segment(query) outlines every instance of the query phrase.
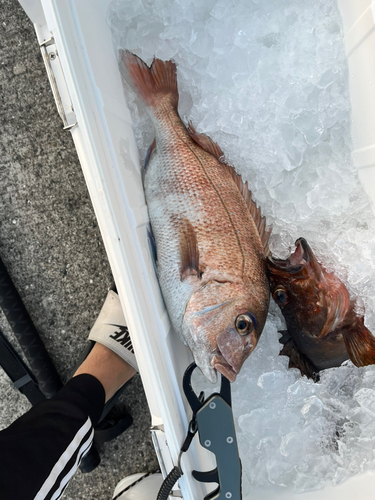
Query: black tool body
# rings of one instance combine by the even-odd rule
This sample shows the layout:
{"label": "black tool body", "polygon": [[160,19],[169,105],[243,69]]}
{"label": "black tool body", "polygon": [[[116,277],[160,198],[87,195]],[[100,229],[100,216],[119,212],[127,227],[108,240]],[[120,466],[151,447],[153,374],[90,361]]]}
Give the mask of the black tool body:
{"label": "black tool body", "polygon": [[229,380],[222,376],[220,393],[213,393],[204,401],[202,396],[198,397],[191,386],[191,377],[196,366],[194,362],[186,371],[183,380],[183,388],[187,399],[193,411],[193,419],[195,419],[200,443],[203,447],[215,454],[217,465],[215,469],[206,472],[192,471],[193,477],[200,482],[218,483],[218,488],[205,497],[205,500],[224,500],[228,499],[237,500],[242,499],[241,480],[242,473],[231,406],[231,392]]}

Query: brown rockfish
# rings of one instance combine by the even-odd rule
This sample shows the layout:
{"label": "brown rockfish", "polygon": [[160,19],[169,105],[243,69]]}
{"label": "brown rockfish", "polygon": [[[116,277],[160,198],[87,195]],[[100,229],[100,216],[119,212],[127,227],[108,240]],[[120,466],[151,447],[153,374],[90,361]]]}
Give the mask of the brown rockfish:
{"label": "brown rockfish", "polygon": [[280,353],[289,357],[289,368],[299,368],[301,373],[316,380],[318,372],[328,368],[340,366],[344,361],[349,359],[357,366],[364,366],[375,363],[375,339],[369,330],[364,326],[364,318],[355,312],[355,302],[350,299],[347,287],[332,273],[328,273],[319,262],[305,239],[300,237],[296,242],[296,250],[288,259],[284,260],[267,257],[268,272],[272,296],[281,309],[287,325],[287,331],[281,332],[282,336],[279,340],[284,346]]}
{"label": "brown rockfish", "polygon": [[265,255],[268,250],[268,235],[264,219],[252,199],[247,186],[222,159],[223,154],[218,145],[205,135],[196,133],[192,126],[186,127],[177,113],[178,97],[176,65],[171,61],[154,60],[150,67],[130,52],[125,51],[120,54],[125,67],[125,77],[144,102],[155,129],[155,139],[150,149],[144,177],[144,187],[150,220],[156,244],[158,278],[172,325],[183,341],[190,349],[197,365],[212,383],[216,381],[218,371],[233,382],[243,363],[256,346],[265,322],[269,304],[269,288],[266,274]]}

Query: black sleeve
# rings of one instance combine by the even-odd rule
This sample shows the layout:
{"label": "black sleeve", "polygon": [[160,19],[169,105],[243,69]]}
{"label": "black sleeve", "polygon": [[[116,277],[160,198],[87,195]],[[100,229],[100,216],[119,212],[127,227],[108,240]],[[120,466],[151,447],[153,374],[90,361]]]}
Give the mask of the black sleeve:
{"label": "black sleeve", "polygon": [[93,428],[97,423],[104,407],[105,393],[102,385],[93,375],[83,374],[71,379],[56,396],[38,404],[0,433],[0,500],[31,500],[58,499],[78,467],[82,458],[88,451],[92,444],[94,432]]}

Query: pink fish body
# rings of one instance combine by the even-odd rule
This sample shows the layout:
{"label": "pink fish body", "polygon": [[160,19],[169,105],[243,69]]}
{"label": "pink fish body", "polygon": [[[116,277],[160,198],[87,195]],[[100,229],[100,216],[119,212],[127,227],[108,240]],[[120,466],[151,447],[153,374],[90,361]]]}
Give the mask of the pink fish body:
{"label": "pink fish body", "polygon": [[190,349],[197,364],[208,379],[215,383],[217,370],[233,382],[243,363],[256,346],[265,322],[269,304],[269,290],[265,266],[268,236],[264,221],[247,188],[233,170],[220,160],[222,153],[218,145],[202,134],[197,134],[191,126],[187,129],[179,117],[177,110],[178,98],[175,63],[155,60],[150,68],[136,56],[125,51],[122,56],[131,83],[146,105],[155,129],[155,139],[144,177],[144,187],[151,224],[156,243],[158,276],[161,289],[173,327]]}

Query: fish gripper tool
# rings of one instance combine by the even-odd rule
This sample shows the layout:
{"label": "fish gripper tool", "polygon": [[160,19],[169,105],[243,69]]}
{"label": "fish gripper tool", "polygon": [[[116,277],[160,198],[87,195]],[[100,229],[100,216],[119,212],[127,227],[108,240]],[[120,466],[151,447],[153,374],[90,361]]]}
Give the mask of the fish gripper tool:
{"label": "fish gripper tool", "polygon": [[197,365],[193,363],[186,369],[183,379],[183,389],[186,397],[193,411],[193,415],[189,425],[187,436],[181,448],[178,463],[166,478],[156,499],[161,500],[167,498],[174,484],[183,474],[180,463],[182,453],[187,451],[196,432],[198,432],[199,439],[201,446],[215,454],[217,467],[211,471],[203,472],[193,470],[192,475],[197,481],[205,483],[217,483],[219,487],[207,495],[203,500],[241,500],[242,496],[241,479],[242,470],[238,450],[232,411],[231,404],[231,390],[229,380],[222,375],[220,393],[213,393],[205,399],[203,391],[198,397],[192,387],[191,380],[192,374]]}
{"label": "fish gripper tool", "polygon": [[198,481],[208,483],[218,483],[218,488],[206,496],[204,500],[240,500],[242,496],[241,485],[241,462],[239,456],[231,404],[231,389],[229,380],[222,375],[220,393],[213,393],[205,399],[203,393],[198,397],[192,388],[191,377],[196,366],[193,362],[185,372],[183,380],[183,390],[193,412],[193,420],[195,420],[201,446],[215,454],[217,465],[215,469],[206,472],[192,471],[193,477]]}

